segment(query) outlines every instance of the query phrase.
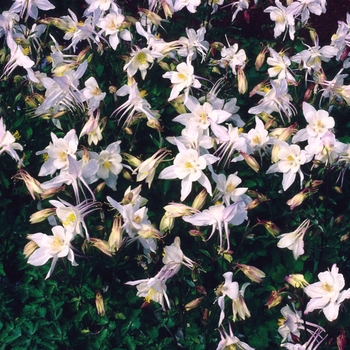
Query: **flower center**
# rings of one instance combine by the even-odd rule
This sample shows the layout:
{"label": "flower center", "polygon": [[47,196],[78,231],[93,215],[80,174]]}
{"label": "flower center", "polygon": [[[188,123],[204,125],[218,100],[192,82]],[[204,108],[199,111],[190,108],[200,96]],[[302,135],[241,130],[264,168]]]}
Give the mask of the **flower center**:
{"label": "flower center", "polygon": [[232,193],[235,189],[235,185],[231,183],[227,184],[226,188],[226,192]]}
{"label": "flower center", "polygon": [[146,296],[145,295],[145,299],[149,304],[152,299],[157,293],[157,291],[153,288],[151,287],[148,292]]}
{"label": "flower center", "polygon": [[72,213],[68,215],[65,220],[62,221],[62,225],[65,227],[70,225],[76,221],[76,215],[73,213]]}
{"label": "flower center", "polygon": [[147,62],[147,56],[144,52],[140,52],[136,55],[136,59],[139,63],[140,64],[146,64]]}
{"label": "flower center", "polygon": [[328,284],[327,281],[325,284],[324,282],[321,286],[321,288],[325,290],[325,291],[329,293],[332,292],[333,292],[333,286]]}

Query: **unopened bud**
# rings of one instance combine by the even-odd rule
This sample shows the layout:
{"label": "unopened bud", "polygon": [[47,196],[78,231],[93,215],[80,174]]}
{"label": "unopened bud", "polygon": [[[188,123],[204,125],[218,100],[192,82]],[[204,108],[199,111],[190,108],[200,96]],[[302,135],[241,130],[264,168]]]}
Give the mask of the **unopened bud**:
{"label": "unopened bud", "polygon": [[245,161],[255,172],[259,172],[260,168],[260,166],[254,157],[246,153],[242,152],[239,153],[243,156],[243,157]]}
{"label": "unopened bud", "polygon": [[263,225],[268,232],[269,233],[274,237],[275,237],[280,234],[281,231],[279,227],[271,221],[261,220],[258,219],[258,225]]}
{"label": "unopened bud", "polygon": [[115,217],[113,223],[111,233],[108,240],[108,244],[111,252],[114,253],[114,252],[119,250],[123,244],[124,242],[123,236],[122,221],[121,217]]}
{"label": "unopened bud", "polygon": [[309,84],[304,94],[304,100],[305,102],[309,101],[312,96],[315,85],[316,84]]}
{"label": "unopened bud", "polygon": [[164,14],[167,20],[168,17],[172,18],[173,11],[171,6],[169,5],[168,1],[164,0],[160,0],[161,5],[163,9]]}
{"label": "unopened bud", "polygon": [[166,71],[170,71],[170,67],[169,64],[163,61],[159,61],[161,62],[158,62],[158,64],[162,69]]}
{"label": "unopened bud", "polygon": [[140,159],[130,154],[122,152],[124,153],[120,154],[122,155],[123,159],[127,161],[129,165],[136,168],[136,167],[141,166],[139,165],[143,162]]}
{"label": "unopened bud", "polygon": [[207,189],[203,189],[196,197],[194,200],[192,204],[192,208],[199,210],[203,207],[206,201],[206,199],[208,194],[206,190]]}
{"label": "unopened bud", "polygon": [[159,228],[162,233],[168,232],[172,230],[174,226],[175,219],[172,217],[167,213],[165,213],[162,218],[159,225]]}
{"label": "unopened bud", "polygon": [[130,172],[131,171],[129,171],[126,169],[124,167],[121,173],[124,178],[129,181],[132,181],[132,176]]}
{"label": "unopened bud", "polygon": [[350,234],[346,234],[342,236],[341,236],[340,240],[341,242],[345,242],[349,241],[350,235]]}
{"label": "unopened bud", "polygon": [[95,303],[98,315],[103,316],[105,315],[105,310],[103,297],[101,292],[99,291],[97,291],[95,295]]}
{"label": "unopened bud", "polygon": [[42,222],[52,215],[56,212],[56,208],[47,208],[34,213],[31,215],[29,220],[31,224]]}
{"label": "unopened bud", "polygon": [[[23,253],[27,259],[38,247],[38,245],[33,241],[31,241],[27,243],[24,248]],[[28,235],[27,238],[29,240],[31,235]]]}
{"label": "unopened bud", "polygon": [[300,205],[301,205],[308,196],[308,193],[304,191],[301,191],[286,202],[286,204],[290,206],[290,210],[295,210],[293,209]]}
{"label": "unopened bud", "polygon": [[305,280],[304,275],[300,274],[292,274],[290,275],[285,277],[286,282],[287,282],[296,288],[303,288],[309,285],[309,283]]}
{"label": "unopened bud", "polygon": [[338,225],[342,223],[344,219],[344,215],[341,215],[337,217],[334,221],[334,223]]}
{"label": "unopened bud", "polygon": [[265,305],[270,309],[280,304],[282,300],[282,295],[279,294],[279,291],[273,290],[271,293],[269,298]]}
{"label": "unopened bud", "polygon": [[256,59],[255,63],[255,67],[258,72],[262,66],[263,65],[265,61],[265,58],[267,50],[266,48],[259,52],[259,53]]}
{"label": "unopened bud", "polygon": [[239,67],[237,71],[238,87],[238,92],[241,94],[245,94],[248,89],[248,82],[246,78],[246,76],[242,68]]}
{"label": "unopened bud", "polygon": [[205,308],[202,315],[203,322],[206,323],[208,322],[209,314],[210,316],[210,311],[206,308]]}
{"label": "unopened bud", "polygon": [[206,296],[207,294],[207,293],[206,289],[202,286],[196,286],[196,288],[197,292]]}
{"label": "unopened bud", "polygon": [[90,238],[90,242],[92,243],[92,246],[98,249],[105,254],[111,257],[113,257],[112,256],[108,242],[105,241],[97,238]]}
{"label": "unopened bud", "polygon": [[193,300],[185,305],[185,310],[188,311],[193,309],[199,306],[204,297],[199,297],[201,298],[197,298]]}
{"label": "unopened bud", "polygon": [[253,266],[242,264],[238,264],[237,262],[236,267],[238,268],[252,281],[254,282],[261,283],[263,279],[266,276],[264,272],[257,268]]}
{"label": "unopened bud", "polygon": [[158,131],[163,131],[163,129],[159,121],[160,120],[155,119],[151,119],[149,120],[148,120],[146,124],[147,124],[147,126]]}
{"label": "unopened bud", "polygon": [[183,95],[179,95],[178,97],[170,102],[172,106],[173,106],[177,113],[181,114],[185,114],[187,112],[185,107],[184,104],[184,97]]}
{"label": "unopened bud", "polygon": [[336,192],[342,194],[343,192],[342,188],[338,186],[335,186],[334,189]]}
{"label": "unopened bud", "polygon": [[345,350],[346,348],[347,340],[346,333],[343,327],[340,328],[340,333],[337,338],[337,342],[338,350]]}
{"label": "unopened bud", "polygon": [[95,189],[94,192],[96,194],[100,193],[101,192],[102,192],[106,185],[106,184],[107,183],[103,182],[99,184],[98,184]]}

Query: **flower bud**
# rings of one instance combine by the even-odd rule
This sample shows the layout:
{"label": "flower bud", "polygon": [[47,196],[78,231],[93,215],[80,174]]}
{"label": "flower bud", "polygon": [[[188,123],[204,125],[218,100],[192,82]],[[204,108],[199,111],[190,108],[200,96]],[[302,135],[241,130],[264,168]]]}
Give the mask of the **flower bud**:
{"label": "flower bud", "polygon": [[131,171],[129,171],[126,169],[124,167],[121,173],[124,178],[129,181],[132,181],[132,176],[130,172]]}
{"label": "flower bud", "polygon": [[164,233],[172,230],[174,226],[175,219],[172,217],[167,213],[166,212],[163,216],[159,225],[160,232]]}
{"label": "flower bud", "polygon": [[206,190],[207,189],[203,189],[196,197],[194,200],[192,204],[192,208],[199,210],[203,207],[206,201],[206,199],[208,194]]}
{"label": "flower bud", "polygon": [[59,187],[55,187],[42,192],[40,195],[41,199],[44,200],[52,197],[59,192],[64,191],[65,189],[65,185]]}
{"label": "flower bud", "polygon": [[171,105],[173,106],[177,113],[181,114],[185,114],[187,112],[183,102],[184,102],[184,95],[182,94],[175,98],[174,100],[170,101]]}
{"label": "flower bud", "polygon": [[302,274],[292,274],[290,275],[285,277],[286,282],[287,282],[296,288],[303,288],[310,284],[307,282]]}
{"label": "flower bud", "polygon": [[123,244],[125,240],[123,238],[122,220],[121,217],[115,217],[113,221],[113,223],[111,233],[108,239],[109,250],[113,253],[119,250]]}
{"label": "flower bud", "polygon": [[240,66],[237,71],[238,87],[238,92],[241,94],[245,94],[248,89],[248,82],[246,78],[245,74],[242,68]]}
{"label": "flower bud", "polygon": [[337,338],[337,342],[338,350],[345,350],[346,348],[347,340],[345,331],[343,327],[340,328],[340,333]]}
{"label": "flower bud", "polygon": [[266,276],[264,272],[257,268],[256,267],[243,264],[238,264],[237,262],[236,267],[237,268],[239,268],[250,280],[254,282],[261,283],[264,277]]}
{"label": "flower bud", "polygon": [[294,210],[294,208],[302,204],[304,200],[308,197],[308,193],[303,190],[303,191],[300,192],[287,201],[286,204],[290,206],[290,210]]}
{"label": "flower bud", "polygon": [[188,311],[193,309],[199,306],[204,297],[199,297],[201,298],[197,298],[193,300],[185,305],[185,310]]}
{"label": "flower bud", "polygon": [[[24,248],[23,253],[27,259],[38,247],[38,245],[33,241],[31,241],[27,243]],[[30,236],[32,235],[27,235],[27,239],[30,239]]]}
{"label": "flower bud", "polygon": [[255,67],[258,72],[264,63],[267,50],[265,47],[262,51],[260,51],[256,59],[255,63]]}
{"label": "flower bud", "polygon": [[181,203],[169,203],[171,204],[165,206],[164,208],[169,216],[174,218],[177,217],[188,216],[198,212],[198,210],[194,208]]}
{"label": "flower bud", "polygon": [[279,227],[271,221],[261,220],[258,219],[258,225],[264,225],[265,229],[274,237],[275,237],[280,234],[281,231]]}
{"label": "flower bud", "polygon": [[103,297],[101,292],[99,291],[97,291],[95,295],[95,303],[98,315],[103,316],[105,315],[105,310]]}
{"label": "flower bud", "polygon": [[147,126],[158,131],[163,131],[163,129],[159,121],[160,120],[155,119],[151,119],[149,120],[148,120],[146,124],[147,124]]}
{"label": "flower bud", "polygon": [[168,17],[172,18],[173,10],[172,8],[166,0],[160,0],[161,5],[163,9],[164,14],[167,20]]}
{"label": "flower bud", "polygon": [[141,166],[139,165],[143,162],[140,159],[130,154],[124,152],[120,154],[124,157],[122,158],[127,161],[129,165],[130,165],[136,168],[136,167]]}
{"label": "flower bud", "polygon": [[26,171],[22,169],[19,170],[19,171],[13,178],[20,180],[23,180],[29,192],[33,199],[36,199],[36,195],[37,196],[43,193],[40,182],[35,179]]}
{"label": "flower bud", "polygon": [[206,289],[202,286],[196,286],[196,288],[197,292],[202,294],[206,296],[207,294],[207,293]]}
{"label": "flower bud", "polygon": [[305,102],[309,101],[312,96],[314,90],[315,84],[309,84],[304,94],[304,100]]}
{"label": "flower bud", "polygon": [[243,157],[245,161],[255,172],[259,172],[260,168],[260,166],[254,157],[246,153],[242,152],[239,153],[243,156]]}
{"label": "flower bud", "polygon": [[105,241],[101,239],[95,238],[90,238],[90,242],[92,243],[92,246],[98,249],[105,254],[111,257],[112,257],[111,251],[108,242]]}
{"label": "flower bud", "polygon": [[282,299],[282,295],[279,294],[279,291],[273,290],[271,293],[269,298],[265,305],[270,309],[276,306],[281,303]]}
{"label": "flower bud", "polygon": [[31,224],[33,224],[41,222],[45,220],[56,212],[56,208],[48,208],[36,212],[31,215],[29,220]]}

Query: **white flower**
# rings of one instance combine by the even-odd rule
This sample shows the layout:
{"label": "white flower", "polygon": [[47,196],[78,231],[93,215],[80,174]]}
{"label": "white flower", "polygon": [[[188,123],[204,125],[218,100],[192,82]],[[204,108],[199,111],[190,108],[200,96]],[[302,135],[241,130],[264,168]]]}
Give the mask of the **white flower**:
{"label": "white flower", "polygon": [[344,300],[350,298],[350,288],[341,292],[345,285],[345,281],[343,275],[338,273],[339,269],[335,264],[333,264],[331,270],[326,271],[318,274],[319,282],[314,283],[309,285],[304,288],[304,292],[311,298],[306,307],[305,313],[311,312],[317,309],[321,309],[329,322],[333,321],[337,319],[340,305]]}
{"label": "white flower", "polygon": [[125,16],[118,12],[111,12],[104,17],[99,20],[97,24],[98,27],[102,28],[102,30],[106,36],[109,36],[109,42],[112,47],[115,51],[120,42],[120,38],[126,41],[131,41],[131,34],[129,30],[125,29],[124,24]]}
{"label": "white flower", "polygon": [[182,57],[190,56],[193,61],[197,56],[198,51],[202,57],[202,63],[204,60],[209,47],[209,43],[203,39],[206,32],[205,27],[202,27],[196,31],[193,29],[186,28],[187,37],[180,37],[179,42],[182,46],[176,53]]}
{"label": "white flower", "polygon": [[45,279],[49,278],[52,273],[57,262],[58,258],[67,257],[71,262],[73,266],[77,265],[74,259],[74,254],[70,243],[74,236],[72,232],[67,231],[61,226],[55,226],[51,229],[53,234],[51,237],[43,233],[37,233],[28,235],[28,239],[34,241],[39,247],[29,256],[28,263],[35,266],[40,266],[45,264],[49,259],[53,259],[50,269]]}
{"label": "white flower", "polygon": [[296,173],[298,173],[300,177],[300,183],[302,188],[303,183],[304,175],[300,168],[304,164],[311,160],[311,156],[307,155],[305,150],[301,150],[299,146],[294,144],[290,145],[283,141],[278,140],[274,141],[276,142],[280,148],[278,155],[279,161],[271,166],[266,172],[266,174],[277,172],[283,172],[283,179],[282,184],[284,192],[292,185],[296,177]]}
{"label": "white flower", "polygon": [[26,16],[25,20],[26,20],[30,17],[36,20],[38,16],[38,9],[40,9],[45,11],[56,8],[56,7],[47,0],[15,0],[13,4],[10,9],[10,12],[20,13],[20,16],[23,17],[25,10],[26,12]]}
{"label": "white flower", "polygon": [[220,326],[225,316],[224,307],[225,309],[225,297],[228,296],[232,301],[238,298],[239,292],[239,286],[237,282],[232,282],[233,273],[231,272],[227,272],[223,274],[223,275],[225,282],[218,287],[216,291],[216,293],[219,297],[217,299],[218,304],[221,310],[218,326]]}
{"label": "white flower", "polygon": [[247,344],[241,341],[235,336],[234,335],[232,331],[231,324],[229,324],[229,335],[225,330],[222,332],[219,330],[221,337],[221,341],[220,341],[216,350],[217,350],[237,349],[242,350],[256,350]]}
{"label": "white flower", "polygon": [[184,216],[183,220],[192,224],[196,226],[212,226],[212,230],[207,240],[211,238],[218,228],[219,234],[220,250],[223,250],[223,236],[222,227],[224,227],[225,234],[227,245],[227,250],[230,250],[230,239],[229,235],[230,233],[228,225],[230,224],[235,225],[240,225],[243,221],[247,219],[247,215],[246,206],[243,201],[239,201],[226,207],[222,204],[211,206],[207,209],[203,210],[203,212],[197,213],[192,216]]}
{"label": "white flower", "polygon": [[238,13],[239,12],[249,8],[249,0],[239,0],[232,3],[232,9],[234,6],[238,6],[233,14],[231,21],[232,22],[234,21]]}
{"label": "white flower", "polygon": [[169,299],[166,293],[167,288],[163,280],[155,277],[154,278],[146,279],[124,283],[130,285],[136,285],[138,291],[136,296],[144,297],[146,302],[150,303],[151,299],[161,305],[163,310],[165,310],[165,306],[164,299],[169,309],[171,308]]}
{"label": "white flower", "polygon": [[83,94],[88,103],[89,109],[93,111],[98,107],[100,103],[104,98],[106,94],[106,93],[102,92],[95,78],[91,77],[85,81],[85,87],[82,91]]}
{"label": "white flower", "polygon": [[283,54],[277,52],[271,48],[269,48],[270,54],[272,56],[267,58],[267,64],[268,64],[273,67],[268,69],[268,73],[271,78],[277,76],[278,76],[278,79],[286,79],[291,81],[295,83],[296,82],[293,76],[290,72],[288,68],[290,66],[291,62],[287,55]]}
{"label": "white flower", "polygon": [[212,192],[211,183],[203,171],[207,166],[212,164],[220,159],[210,154],[199,155],[198,151],[193,149],[186,149],[184,145],[178,141],[176,141],[179,151],[174,160],[174,164],[162,170],[159,175],[159,179],[173,179],[177,178],[181,179],[181,201],[184,201],[191,192],[193,182],[198,181],[208,192],[211,196]]}
{"label": "white flower", "polygon": [[15,137],[8,131],[6,131],[6,127],[3,121],[3,119],[1,116],[0,121],[0,155],[4,152],[8,153],[12,158],[18,162],[20,159],[16,151],[14,150],[23,150],[23,148],[19,143],[15,142]]}
{"label": "white flower", "polygon": [[217,175],[214,179],[217,184],[217,190],[218,192],[213,199],[213,203],[223,198],[224,203],[229,206],[231,202],[236,202],[242,199],[246,204],[251,201],[249,197],[243,194],[249,189],[244,187],[237,187],[242,182],[241,178],[237,177],[237,173],[231,174],[227,177],[223,174]]}
{"label": "white flower", "polygon": [[299,130],[297,134],[293,137],[292,141],[293,143],[308,140],[309,144],[313,143],[316,139],[320,139],[324,134],[335,126],[335,122],[333,118],[329,116],[328,111],[320,110],[316,111],[314,107],[306,102],[303,102],[302,109],[303,107],[303,113],[305,118],[308,123],[305,129]]}
{"label": "white flower", "polygon": [[75,206],[59,198],[59,201],[55,200],[48,201],[56,208],[56,214],[66,231],[70,232],[74,235],[78,234],[83,236],[82,228],[84,228],[86,239],[89,240],[89,235],[88,231],[87,226],[84,220],[85,216],[97,209],[97,203],[88,199]]}
{"label": "white flower", "polygon": [[116,190],[116,186],[118,175],[122,171],[123,167],[122,163],[122,158],[120,154],[120,147],[119,145],[121,141],[117,141],[107,146],[105,150],[101,151],[97,158],[98,165],[99,167],[96,175],[101,179],[105,181],[108,186],[114,190]]}
{"label": "white flower", "polygon": [[268,131],[266,130],[264,125],[262,121],[256,116],[255,117],[256,126],[254,129],[250,129],[246,135],[247,137],[250,141],[250,145],[253,150],[261,151],[260,150],[260,149],[265,147],[266,145],[270,143],[270,138],[268,135]]}
{"label": "white flower", "polygon": [[291,40],[294,40],[295,28],[295,18],[294,20],[295,12],[300,3],[294,1],[290,6],[286,7],[281,4],[280,0],[276,0],[275,3],[277,7],[273,6],[270,6],[263,11],[270,14],[271,20],[275,22],[274,35],[275,39],[279,36],[287,29],[289,30],[289,35]]}
{"label": "white flower", "polygon": [[155,51],[151,51],[151,50],[147,48],[142,48],[144,49],[139,49],[131,52],[131,60],[125,65],[123,69],[127,71],[128,76],[131,77],[135,75],[138,70],[140,71],[142,79],[144,80],[147,73],[147,69],[153,64],[155,58],[159,58],[163,56],[162,54]]}
{"label": "white flower", "polygon": [[162,77],[170,79],[173,86],[168,102],[174,99],[179,95],[182,90],[185,90],[185,98],[184,102],[186,103],[188,98],[190,88],[192,87],[196,88],[200,88],[201,84],[195,77],[194,72],[194,68],[191,63],[189,57],[186,63],[184,62],[180,63],[176,68],[177,71],[166,72]]}
{"label": "white flower", "polygon": [[224,47],[221,52],[221,56],[222,58],[220,61],[220,67],[224,67],[228,64],[231,68],[234,75],[238,74],[237,73],[236,70],[237,66],[240,67],[245,65],[246,59],[246,55],[244,50],[242,49],[238,49],[238,45],[236,42],[235,44],[231,46],[229,44],[228,48]]}
{"label": "white flower", "polygon": [[200,5],[201,1],[202,0],[174,0],[174,12],[178,12],[179,11],[185,7],[187,7],[188,11],[192,13],[195,13],[196,11],[196,7]]}
{"label": "white flower", "polygon": [[71,129],[63,138],[58,138],[55,134],[51,133],[52,142],[45,150],[37,152],[36,155],[43,154],[47,154],[48,158],[42,166],[38,175],[41,176],[51,175],[57,170],[64,170],[68,169],[68,157],[69,155],[75,159],[76,157],[75,153],[76,153],[78,145],[78,138],[76,134],[75,129]]}
{"label": "white flower", "polygon": [[288,248],[288,249],[293,251],[293,255],[295,260],[300,256],[304,254],[304,243],[303,239],[306,232],[310,225],[310,220],[304,220],[296,230],[290,233],[288,233],[282,234],[276,237],[280,239],[277,245],[280,248]]}
{"label": "white flower", "polygon": [[88,143],[90,146],[93,142],[96,146],[101,139],[102,141],[102,130],[100,126],[102,123],[99,123],[100,114],[99,109],[97,113],[96,117],[96,119],[91,111],[89,119],[87,122],[84,126],[79,136],[79,140],[83,135],[88,135]]}

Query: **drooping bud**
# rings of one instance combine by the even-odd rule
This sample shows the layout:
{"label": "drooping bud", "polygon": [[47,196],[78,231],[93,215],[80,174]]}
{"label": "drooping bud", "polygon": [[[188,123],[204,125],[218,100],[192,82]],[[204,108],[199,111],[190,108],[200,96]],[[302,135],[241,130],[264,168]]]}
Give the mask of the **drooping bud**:
{"label": "drooping bud", "polygon": [[165,213],[162,218],[159,225],[159,228],[162,233],[168,232],[172,230],[173,229],[175,220],[173,216],[172,218],[168,213]]}
{"label": "drooping bud", "polygon": [[259,172],[260,168],[260,166],[256,160],[253,156],[248,154],[241,151],[240,153],[243,157],[245,161],[255,172]]}
{"label": "drooping bud", "polygon": [[285,277],[286,282],[287,282],[296,288],[303,288],[310,284],[305,280],[304,275],[300,274],[292,274],[290,275]]}
{"label": "drooping bud", "polygon": [[269,298],[265,305],[270,309],[276,306],[281,303],[282,299],[282,295],[280,295],[279,291],[275,290],[274,289],[271,293]]}
{"label": "drooping bud", "polygon": [[[38,247],[38,246],[35,242],[31,240],[26,244],[24,248],[23,253],[27,259]],[[30,239],[30,236],[32,235],[27,235],[27,239]]]}
{"label": "drooping bud", "polygon": [[263,220],[259,220],[258,218],[258,225],[263,225],[268,232],[269,233],[274,237],[275,237],[280,234],[281,231],[279,227],[271,221]]}
{"label": "drooping bud", "polygon": [[125,160],[129,163],[128,164],[136,168],[137,167],[143,162],[138,158],[130,154],[123,152],[121,154],[124,160]]}
{"label": "drooping bud", "polygon": [[263,279],[266,276],[264,272],[257,268],[253,266],[242,264],[238,264],[238,262],[235,266],[241,270],[250,280],[254,282],[261,283]]}
{"label": "drooping bud", "polygon": [[31,224],[39,223],[42,222],[52,215],[56,212],[56,208],[48,208],[36,212],[31,215],[29,220]]}
{"label": "drooping bud", "polygon": [[92,243],[92,246],[98,249],[105,254],[111,257],[113,257],[112,256],[108,242],[105,241],[101,239],[95,238],[90,238],[90,242]]}
{"label": "drooping bud", "polygon": [[193,300],[185,305],[185,310],[188,311],[193,309],[199,306],[204,297],[199,297],[201,298],[197,298]]}

